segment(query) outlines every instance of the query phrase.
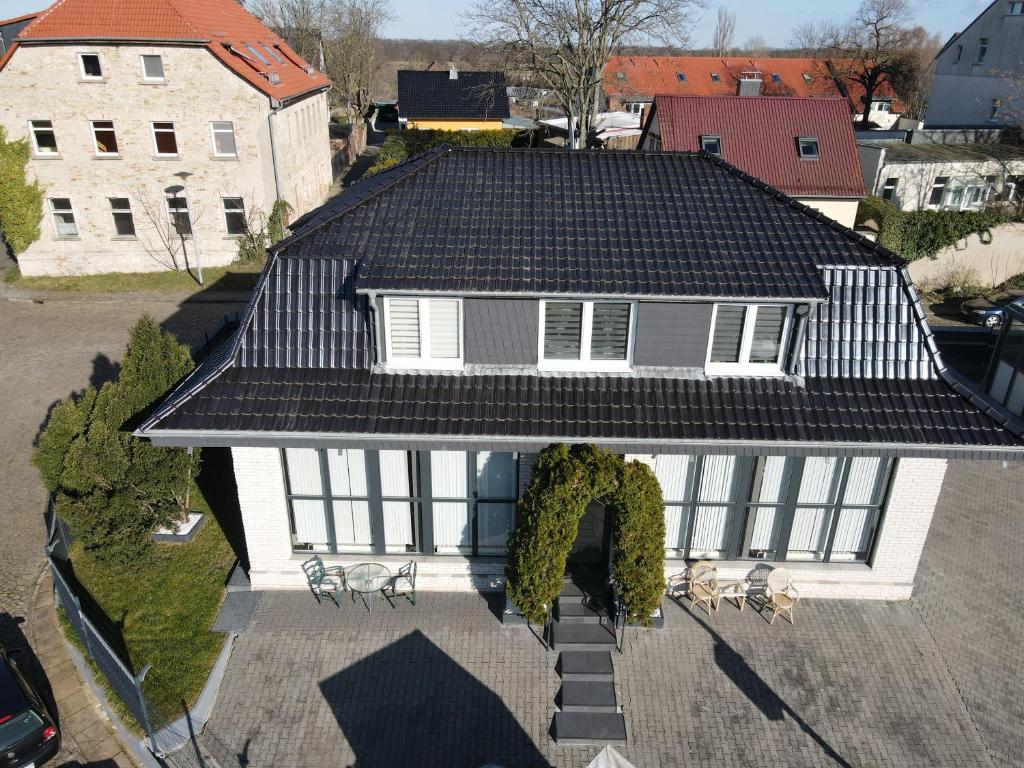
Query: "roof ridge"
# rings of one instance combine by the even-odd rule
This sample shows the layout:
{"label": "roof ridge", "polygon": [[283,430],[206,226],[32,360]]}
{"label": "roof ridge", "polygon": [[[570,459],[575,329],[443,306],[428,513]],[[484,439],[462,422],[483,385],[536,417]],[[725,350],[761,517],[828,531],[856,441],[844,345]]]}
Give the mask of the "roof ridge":
{"label": "roof ridge", "polygon": [[179,0],[164,0],[175,14],[180,18],[183,23],[195,32],[199,39],[206,39],[209,35],[203,35],[198,28],[189,17],[184,14],[179,8],[177,4]]}
{"label": "roof ridge", "polygon": [[23,33],[29,30],[53,13],[58,7],[64,4],[68,0],[57,0],[53,4],[39,12],[34,19],[21,30],[15,38],[15,42],[20,38]]}

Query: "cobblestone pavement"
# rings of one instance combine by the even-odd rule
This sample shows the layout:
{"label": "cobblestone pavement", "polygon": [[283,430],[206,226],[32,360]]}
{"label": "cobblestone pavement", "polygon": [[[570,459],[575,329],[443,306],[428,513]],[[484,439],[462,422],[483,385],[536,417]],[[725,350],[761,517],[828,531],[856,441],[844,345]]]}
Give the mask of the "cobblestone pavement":
{"label": "cobblestone pavement", "polygon": [[913,604],[931,631],[937,645],[996,765],[1024,767],[1024,670],[1018,657],[1024,645],[1024,549],[1024,464],[1018,463],[1003,467],[1001,462],[951,462],[919,569]]}
{"label": "cobblestone pavement", "polygon": [[[52,403],[85,386],[111,377],[115,363],[123,352],[130,326],[144,313],[148,313],[187,340],[198,339],[226,313],[238,311],[241,305],[199,302],[140,301],[128,295],[115,300],[25,302],[0,299],[0,410],[0,464],[3,468],[3,492],[0,501],[0,639],[10,647],[23,647],[28,643],[17,621],[28,615],[33,592],[43,566],[45,491],[30,461],[33,443]],[[89,762],[89,754],[81,754],[70,740],[63,759]],[[52,686],[67,685],[63,680],[50,679]]]}
{"label": "cobblestone pavement", "polygon": [[[509,768],[533,766],[586,766],[597,747],[556,747],[548,736],[559,682],[555,669],[556,653],[548,654],[526,628],[502,628],[483,596],[421,592],[418,605],[365,613],[361,606],[318,606],[307,593],[265,593],[249,630],[238,639],[208,734],[235,762],[220,765],[391,768],[401,765],[467,767],[494,761]],[[630,632],[624,655],[615,655],[617,694],[626,716],[630,743],[620,751],[641,768],[688,765],[887,766],[992,765],[928,631],[910,604],[818,600],[799,604],[796,625],[767,623],[755,610],[724,605],[711,621],[670,604],[665,631]]]}

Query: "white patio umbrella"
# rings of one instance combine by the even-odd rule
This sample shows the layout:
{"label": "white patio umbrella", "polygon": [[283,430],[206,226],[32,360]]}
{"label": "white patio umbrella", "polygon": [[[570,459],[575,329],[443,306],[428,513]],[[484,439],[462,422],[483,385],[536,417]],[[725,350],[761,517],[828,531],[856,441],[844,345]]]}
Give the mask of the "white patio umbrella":
{"label": "white patio umbrella", "polygon": [[614,749],[610,746],[606,746],[594,759],[586,768],[637,768],[623,757]]}

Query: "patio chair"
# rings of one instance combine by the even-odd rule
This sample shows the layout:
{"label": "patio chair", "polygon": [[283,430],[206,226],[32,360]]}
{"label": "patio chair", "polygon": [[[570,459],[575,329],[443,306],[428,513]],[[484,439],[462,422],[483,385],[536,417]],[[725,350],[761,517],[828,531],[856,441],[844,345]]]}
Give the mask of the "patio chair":
{"label": "patio chair", "polygon": [[689,593],[689,571],[684,571],[668,577],[665,590],[667,595],[678,603],[684,597]]}
{"label": "patio chair", "polygon": [[319,604],[324,596],[329,597],[340,610],[340,594],[345,590],[345,574],[342,566],[325,567],[323,562],[319,556],[315,556],[301,564],[307,579],[308,586]]}
{"label": "patio chair", "polygon": [[416,603],[416,584],[417,562],[411,561],[400,567],[388,586],[392,597],[396,597],[402,595],[409,597],[414,606]]}
{"label": "patio chair", "polygon": [[690,585],[689,590],[691,602],[690,606],[691,610],[696,603],[703,603],[708,614],[711,615],[711,609],[718,610],[721,598],[717,579],[717,568],[707,561],[699,561],[690,568],[689,577]]}
{"label": "patio chair", "polygon": [[783,614],[787,616],[791,624],[794,624],[793,611],[794,607],[799,599],[799,593],[793,585],[790,572],[783,568],[773,569],[768,575],[766,596],[767,605],[772,611],[772,616],[768,623],[772,624],[778,615]]}

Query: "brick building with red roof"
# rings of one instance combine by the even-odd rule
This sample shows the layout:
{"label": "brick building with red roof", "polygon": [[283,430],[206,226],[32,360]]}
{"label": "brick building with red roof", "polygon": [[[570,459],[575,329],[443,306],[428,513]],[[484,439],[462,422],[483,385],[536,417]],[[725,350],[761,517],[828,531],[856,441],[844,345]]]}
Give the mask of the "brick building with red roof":
{"label": "brick building with red roof", "polygon": [[746,97],[710,96],[655,96],[638,149],[689,152],[704,150],[720,157],[743,171],[849,227],[853,226],[858,202],[865,192],[856,141],[846,100],[839,97],[754,96]]}
{"label": "brick building with red roof", "polygon": [[[854,115],[863,113],[864,89],[858,83],[840,78],[832,61],[811,58],[767,58],[695,56],[613,56],[604,68],[603,88],[608,108],[639,111],[652,102],[656,94],[679,96],[721,96],[754,95],[800,97],[844,97],[850,111]],[[889,128],[903,108],[886,84],[875,95],[870,106],[871,119],[881,127]]]}
{"label": "brick building with red roof", "polygon": [[234,0],[58,0],[21,29],[0,58],[0,86],[6,97],[0,107],[0,123],[11,137],[30,140],[30,174],[44,187],[46,196],[40,239],[18,258],[23,274],[77,274],[119,271],[145,271],[230,263],[237,255],[239,234],[269,211],[277,199],[286,200],[297,217],[324,202],[332,181],[327,93],[331,81],[300,57],[287,43]]}

